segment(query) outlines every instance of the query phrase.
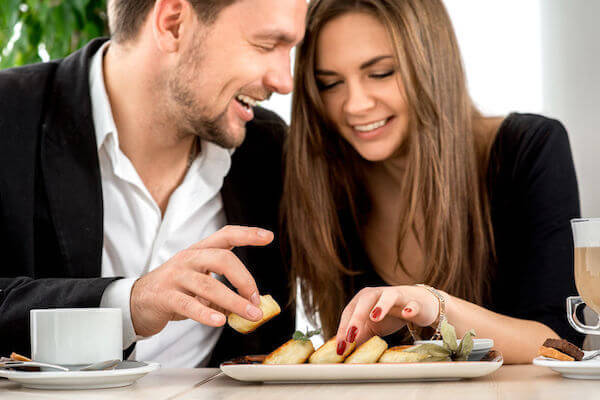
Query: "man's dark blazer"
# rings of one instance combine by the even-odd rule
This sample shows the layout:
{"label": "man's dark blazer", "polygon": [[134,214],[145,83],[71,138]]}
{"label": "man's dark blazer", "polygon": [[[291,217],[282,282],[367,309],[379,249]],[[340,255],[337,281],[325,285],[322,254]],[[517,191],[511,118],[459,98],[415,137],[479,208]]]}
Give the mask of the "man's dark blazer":
{"label": "man's dark blazer", "polygon": [[[91,108],[88,77],[90,59],[106,39],[98,39],[63,60],[0,71],[0,356],[16,352],[29,355],[29,309],[41,308],[98,307],[105,287],[118,278],[100,278],[103,234],[103,203],[99,164]],[[281,155],[285,124],[274,114],[262,109],[255,109],[255,120],[247,124],[247,139],[233,154],[231,170],[226,177],[221,192],[228,223],[263,227],[277,232],[279,199],[281,192]],[[294,310],[287,306],[281,314],[253,334],[241,335],[226,326],[213,353],[210,366],[234,356],[269,352],[292,334],[294,327]],[[241,248],[234,250],[255,278],[261,293],[270,293],[282,306],[288,302],[288,275],[283,267],[278,243],[262,248]]]}

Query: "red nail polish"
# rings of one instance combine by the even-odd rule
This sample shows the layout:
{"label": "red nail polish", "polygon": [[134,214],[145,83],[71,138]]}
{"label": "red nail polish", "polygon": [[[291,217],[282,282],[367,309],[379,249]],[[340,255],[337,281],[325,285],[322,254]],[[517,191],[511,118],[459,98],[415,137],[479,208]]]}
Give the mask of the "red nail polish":
{"label": "red nail polish", "polygon": [[405,312],[410,313],[412,312],[412,309],[408,307],[407,306],[404,310]]}
{"label": "red nail polish", "polygon": [[358,329],[354,326],[353,326],[348,330],[346,341],[353,344],[356,338]]}
{"label": "red nail polish", "polygon": [[337,348],[337,354],[341,356],[342,355],[343,355],[346,348],[346,342],[344,341],[340,342],[339,341]]}
{"label": "red nail polish", "polygon": [[372,312],[372,318],[374,319],[378,319],[382,312],[382,309],[380,307],[376,307]]}

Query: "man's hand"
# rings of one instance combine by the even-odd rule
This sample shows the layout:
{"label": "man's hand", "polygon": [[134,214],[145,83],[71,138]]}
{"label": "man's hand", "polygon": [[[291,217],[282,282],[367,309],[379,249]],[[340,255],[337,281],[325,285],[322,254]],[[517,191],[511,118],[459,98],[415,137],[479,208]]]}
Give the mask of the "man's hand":
{"label": "man's hand", "polygon": [[[257,321],[262,318],[259,295],[255,281],[244,265],[231,251],[232,247],[245,246],[265,246],[273,240],[273,233],[264,229],[238,226],[226,226],[207,238],[178,253],[164,264],[138,279],[132,287],[130,301],[131,318],[137,335],[150,336],[160,332],[170,320],[192,319],[203,324],[216,327],[224,325],[226,318],[222,310],[233,312],[249,320]],[[211,272],[225,276],[240,293],[235,293],[222,283],[211,276]]]}

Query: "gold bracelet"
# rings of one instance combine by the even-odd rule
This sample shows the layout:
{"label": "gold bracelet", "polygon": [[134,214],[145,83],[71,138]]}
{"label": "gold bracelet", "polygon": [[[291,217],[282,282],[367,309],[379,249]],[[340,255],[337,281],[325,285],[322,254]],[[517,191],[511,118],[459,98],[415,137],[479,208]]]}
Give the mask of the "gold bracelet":
{"label": "gold bracelet", "polygon": [[[434,333],[430,339],[431,340],[436,340],[441,339],[441,334],[440,329],[442,321],[447,321],[445,309],[446,307],[446,300],[442,294],[436,289],[428,285],[424,284],[416,284],[415,286],[422,287],[426,289],[435,296],[438,301],[439,305],[438,317],[434,323],[436,326]],[[414,341],[423,340],[412,322],[407,322],[407,327],[410,334]]]}

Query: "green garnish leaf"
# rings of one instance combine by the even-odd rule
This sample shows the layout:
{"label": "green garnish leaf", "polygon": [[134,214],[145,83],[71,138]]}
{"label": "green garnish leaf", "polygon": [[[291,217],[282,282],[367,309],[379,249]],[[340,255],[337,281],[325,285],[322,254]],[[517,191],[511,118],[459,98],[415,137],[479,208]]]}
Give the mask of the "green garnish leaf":
{"label": "green garnish leaf", "polygon": [[453,352],[456,352],[458,348],[457,339],[455,328],[451,325],[444,319],[441,323],[440,329],[444,345]]}
{"label": "green garnish leaf", "polygon": [[474,345],[473,338],[475,335],[475,331],[472,329],[466,333],[463,337],[458,348],[456,357],[454,359],[457,361],[466,361],[472,351]]}
{"label": "green garnish leaf", "polygon": [[441,324],[440,329],[443,342],[443,346],[431,343],[426,343],[415,346],[403,351],[407,352],[423,354],[429,356],[421,361],[424,362],[449,361],[466,361],[473,350],[473,338],[475,335],[475,331],[471,329],[464,336],[458,345],[455,328],[445,320]]}
{"label": "green garnish leaf", "polygon": [[300,331],[299,330],[294,333],[292,338],[295,340],[302,341],[309,341],[312,336],[316,335],[321,333],[321,328],[318,329],[313,331],[308,331],[304,333]]}
{"label": "green garnish leaf", "polygon": [[418,345],[412,348],[405,350],[407,352],[411,352],[428,355],[430,357],[438,357],[447,358],[451,357],[452,353],[450,350],[445,347],[430,343]]}

